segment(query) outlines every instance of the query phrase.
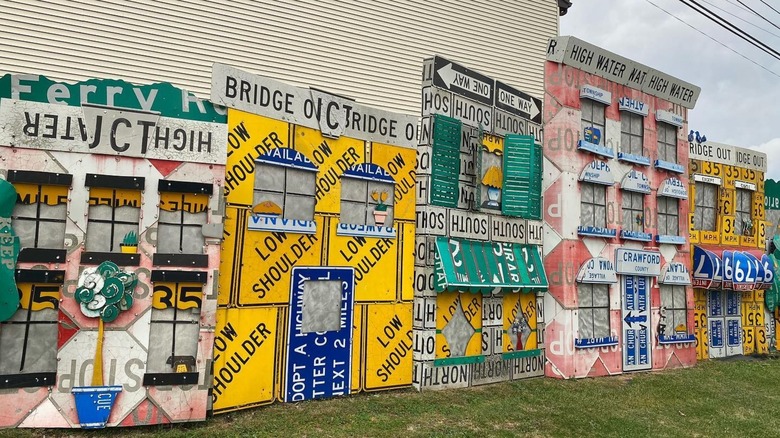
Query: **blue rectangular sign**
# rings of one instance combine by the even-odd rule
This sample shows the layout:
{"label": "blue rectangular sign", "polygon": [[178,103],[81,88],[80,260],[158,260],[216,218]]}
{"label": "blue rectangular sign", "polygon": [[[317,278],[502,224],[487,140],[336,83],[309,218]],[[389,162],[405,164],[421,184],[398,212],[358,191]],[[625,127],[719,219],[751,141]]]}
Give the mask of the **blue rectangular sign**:
{"label": "blue rectangular sign", "polygon": [[723,328],[724,320],[722,319],[716,319],[710,320],[709,335],[709,348],[723,348],[724,346]]}
{"label": "blue rectangular sign", "polygon": [[623,279],[623,343],[623,371],[647,369],[651,368],[651,346],[650,323],[649,282],[647,277],[641,277],[626,275]]}
{"label": "blue rectangular sign", "polygon": [[[292,271],[291,291],[288,324],[289,330],[285,386],[285,402],[291,402],[349,394],[351,385],[351,361],[353,328],[354,268],[314,267],[295,267]],[[341,296],[339,308],[339,330],[315,332],[305,332],[303,324],[305,283],[311,281],[341,281]]]}

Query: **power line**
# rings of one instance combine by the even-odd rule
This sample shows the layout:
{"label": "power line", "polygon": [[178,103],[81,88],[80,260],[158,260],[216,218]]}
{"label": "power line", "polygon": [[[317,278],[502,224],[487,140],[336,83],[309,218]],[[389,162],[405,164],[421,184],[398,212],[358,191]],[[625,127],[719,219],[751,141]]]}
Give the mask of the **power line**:
{"label": "power line", "polygon": [[740,29],[710,10],[700,4],[695,0],[679,0],[684,4],[712,21],[737,36],[763,51],[778,60],[780,60],[780,53],[749,34]]}
{"label": "power line", "polygon": [[771,9],[775,12],[779,14],[780,14],[780,11],[779,11],[773,7],[765,1],[764,0],[760,0],[762,3]]}
{"label": "power line", "polygon": [[774,72],[768,68],[761,64],[749,58],[743,54],[730,47],[723,43],[713,37],[676,16],[670,12],[656,4],[650,0],[644,0],[649,3],[658,9],[664,12],[676,20],[689,27],[695,31],[701,34],[734,53],[761,68],[771,74],[779,78],[780,78],[780,75]]}
{"label": "power line", "polygon": [[738,2],[744,6],[749,10],[755,14],[757,16],[763,20],[767,22],[776,28],[780,29],[778,26],[748,6],[740,0],[736,0]]}
{"label": "power line", "polygon": [[780,34],[776,34],[753,23],[729,11],[718,6],[717,5],[706,0],[700,0],[703,2],[727,14],[756,28],[773,36],[780,38]]}

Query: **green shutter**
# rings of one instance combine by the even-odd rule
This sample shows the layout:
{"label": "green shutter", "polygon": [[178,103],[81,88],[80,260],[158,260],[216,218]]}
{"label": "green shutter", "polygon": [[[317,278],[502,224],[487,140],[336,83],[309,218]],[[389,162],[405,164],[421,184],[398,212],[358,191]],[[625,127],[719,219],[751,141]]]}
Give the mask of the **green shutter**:
{"label": "green shutter", "polygon": [[504,140],[504,163],[502,189],[502,214],[509,216],[518,216],[529,219],[541,220],[541,190],[542,168],[542,154],[541,147],[535,144],[534,136],[524,135],[507,135]]}
{"label": "green shutter", "polygon": [[458,120],[438,114],[434,115],[433,124],[432,166],[431,173],[430,203],[434,205],[453,208],[457,208],[459,191],[458,183],[460,170],[460,151],[461,129],[462,123]]}

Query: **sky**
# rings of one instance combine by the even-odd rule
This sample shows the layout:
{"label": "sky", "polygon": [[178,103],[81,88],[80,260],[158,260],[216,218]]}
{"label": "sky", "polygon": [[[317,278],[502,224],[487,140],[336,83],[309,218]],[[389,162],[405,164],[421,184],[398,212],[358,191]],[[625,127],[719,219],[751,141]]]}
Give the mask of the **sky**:
{"label": "sky", "polygon": [[[677,0],[573,0],[568,13],[560,19],[560,34],[573,36],[701,87],[702,91],[694,109],[689,112],[689,128],[705,134],[708,140],[760,150],[768,155],[768,177],[780,181],[780,61],[754,47]],[[701,4],[780,53],[780,29],[756,16],[734,0],[696,0]],[[779,27],[780,15],[758,0],[740,0]],[[766,0],[776,9],[780,10],[780,1]],[[703,32],[719,42],[714,41],[698,31]]]}

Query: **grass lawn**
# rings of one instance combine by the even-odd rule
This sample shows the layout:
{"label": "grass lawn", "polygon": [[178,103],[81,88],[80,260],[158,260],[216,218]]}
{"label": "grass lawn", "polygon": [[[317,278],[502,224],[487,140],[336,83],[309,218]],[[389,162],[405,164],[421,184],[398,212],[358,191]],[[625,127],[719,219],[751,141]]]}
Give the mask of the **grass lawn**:
{"label": "grass lawn", "polygon": [[690,369],[628,374],[614,377],[565,381],[539,378],[458,390],[423,392],[405,390],[367,394],[328,400],[276,405],[217,416],[205,422],[165,427],[160,426],[87,432],[68,430],[2,430],[0,436],[28,437],[89,436],[168,437],[297,436],[324,437],[367,436],[400,438],[414,436],[517,436],[540,437],[650,436],[654,437],[721,436],[759,437],[780,436],[780,359],[739,359],[703,362]]}

